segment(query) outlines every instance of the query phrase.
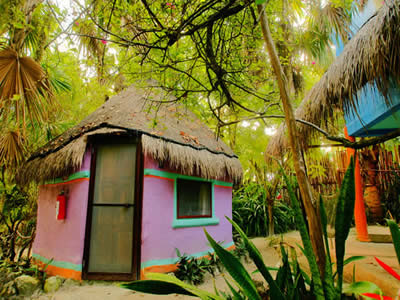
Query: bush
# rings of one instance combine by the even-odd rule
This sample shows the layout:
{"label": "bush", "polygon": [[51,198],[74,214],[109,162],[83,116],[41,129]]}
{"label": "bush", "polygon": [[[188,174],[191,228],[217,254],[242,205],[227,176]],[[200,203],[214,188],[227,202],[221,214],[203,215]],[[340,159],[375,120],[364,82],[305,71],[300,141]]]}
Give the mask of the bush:
{"label": "bush", "polygon": [[16,185],[11,185],[1,190],[2,206],[0,212],[0,235],[1,233],[0,241],[1,259],[8,259],[13,263],[15,259],[19,262],[25,249],[30,248],[32,243],[36,224],[35,213],[30,204],[28,194],[23,191]]}
{"label": "bush", "polygon": [[[260,236],[266,236],[268,233],[268,209],[265,190],[261,185],[254,183],[250,183],[245,186],[235,191],[233,198],[232,211],[233,219],[245,232],[249,237]],[[281,201],[275,201],[273,211],[274,229],[275,233],[283,233],[295,229],[294,212],[292,208],[287,204]]]}
{"label": "bush", "polygon": [[384,209],[388,217],[393,217],[398,223],[400,220],[400,177],[394,170],[392,173],[392,181],[388,183],[388,188],[384,190],[383,195],[382,203],[384,204]]}

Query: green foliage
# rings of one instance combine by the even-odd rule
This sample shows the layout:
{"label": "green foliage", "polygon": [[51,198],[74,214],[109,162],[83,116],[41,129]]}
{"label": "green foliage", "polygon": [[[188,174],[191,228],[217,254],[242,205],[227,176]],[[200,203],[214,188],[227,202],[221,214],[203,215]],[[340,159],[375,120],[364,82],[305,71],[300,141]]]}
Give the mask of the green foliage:
{"label": "green foliage", "polygon": [[163,281],[155,280],[144,280],[142,281],[137,281],[129,283],[122,284],[121,286],[128,289],[133,290],[140,292],[160,295],[177,294],[193,296],[197,296],[180,286],[173,283]]}
{"label": "green foliage", "polygon": [[389,214],[391,216],[397,221],[395,222],[400,222],[400,177],[397,173],[397,172],[392,171],[391,176],[392,180],[391,181],[387,183],[387,187],[383,192],[383,197],[382,201],[385,209]]}
{"label": "green foliage", "polygon": [[[145,274],[151,280],[139,281],[121,285],[124,287],[133,290],[155,294],[164,294],[177,293],[186,295],[190,293],[195,295],[202,299],[261,299],[261,296],[250,276],[237,258],[231,253],[223,248],[205,231],[208,240],[228,272],[234,280],[238,290],[235,289],[231,283],[225,279],[232,294],[230,295],[224,292],[220,292],[216,289],[214,294],[199,290],[193,286],[185,283],[170,276],[162,274]],[[322,291],[322,299],[330,299],[335,300],[341,298],[342,290],[332,289],[325,294],[327,281],[324,281],[324,287],[319,293],[316,289],[314,273],[311,280],[301,268],[294,251],[291,261],[285,248],[281,246],[282,262],[277,271],[276,279],[273,278],[260,253],[241,228],[235,222],[228,218],[228,219],[241,237],[250,257],[257,267],[257,271],[261,273],[269,286],[268,299],[307,299],[318,298]],[[368,282],[358,282],[350,285],[343,291],[359,295],[364,293],[381,292],[375,285]],[[361,259],[361,257],[353,257],[343,262],[344,265],[356,260]],[[330,276],[332,284],[335,276],[328,272],[324,276]],[[314,255],[313,253],[309,254],[303,249],[306,255]],[[332,267],[330,262],[327,271]]]}
{"label": "green foliage", "polygon": [[302,211],[300,207],[300,204],[295,194],[290,181],[286,174],[285,174],[281,168],[284,180],[287,186],[288,191],[290,200],[295,211],[295,216],[297,225],[303,242],[304,248],[304,253],[308,261],[314,285],[314,291],[317,299],[324,299],[324,291],[322,283],[315,256],[312,247],[311,242],[305,221],[303,217]]}
{"label": "green foliage", "polygon": [[392,220],[387,220],[387,223],[390,229],[391,234],[393,243],[398,261],[398,262],[400,266],[400,230],[398,224]]}
{"label": "green foliage", "polygon": [[[264,187],[262,185],[252,182],[251,182],[234,191],[232,209],[233,220],[242,228],[244,228],[246,235],[251,236],[264,236],[268,235],[268,209],[266,196]],[[274,229],[275,233],[283,233],[295,229],[296,227],[294,220],[294,210],[288,205],[280,201],[275,201],[273,208],[273,213]]]}
{"label": "green foliage", "polygon": [[235,228],[242,238],[248,251],[250,256],[256,265],[258,269],[270,286],[271,292],[271,296],[277,299],[283,299],[282,293],[276,283],[273,279],[271,275],[263,261],[262,257],[260,253],[253,243],[248,239],[246,235],[241,229],[234,221],[230,220],[234,228]]}
{"label": "green foliage", "polygon": [[357,296],[360,296],[365,293],[371,293],[375,294],[382,295],[382,292],[380,288],[375,284],[371,282],[363,281],[359,282],[354,282],[347,286],[343,288],[343,292],[353,294]]}
{"label": "green foliage", "polygon": [[228,272],[237,283],[241,291],[246,296],[250,299],[261,299],[257,291],[256,287],[249,274],[244,267],[240,262],[233,254],[226,250],[217,243],[205,230],[206,236],[210,244],[213,248]]}
{"label": "green foliage", "polygon": [[342,288],[343,276],[343,263],[345,251],[345,242],[347,238],[352,222],[354,209],[355,197],[354,169],[354,162],[352,158],[349,166],[345,174],[340,191],[336,209],[335,234],[335,240],[336,258],[338,278],[338,288],[340,292]]}
{"label": "green foliage", "polygon": [[[224,300],[218,295],[214,294],[198,289],[194,285],[188,284],[174,277],[165,274],[153,273],[146,273],[146,276],[149,280],[138,281],[130,283],[122,284],[122,287],[136,291],[136,287],[140,289],[139,291],[154,294],[152,289],[158,282],[160,285],[160,287],[165,287],[165,290],[156,290],[157,294],[169,294],[176,293],[180,290],[184,289],[183,294],[186,295],[189,293],[202,299]],[[149,284],[146,282],[150,281]]]}
{"label": "green foliage", "polygon": [[216,263],[215,259],[213,260],[208,260],[207,258],[203,258],[197,259],[180,253],[178,249],[176,249],[177,254],[179,258],[177,270],[174,273],[177,278],[183,281],[185,281],[195,285],[202,283],[204,279],[204,272],[206,271],[214,275],[214,267],[213,263]]}
{"label": "green foliage", "polygon": [[235,247],[233,250],[233,254],[239,259],[241,259],[244,258],[246,262],[247,260],[248,252],[246,248],[246,246],[244,242],[237,231],[235,229],[234,235],[235,243]]}
{"label": "green foliage", "polygon": [[0,240],[1,259],[9,259],[12,263],[17,256],[17,261],[21,261],[23,252],[30,246],[33,241],[33,232],[34,234],[36,220],[32,215],[35,209],[35,206],[31,207],[28,194],[22,191],[17,185],[5,186],[3,184],[3,189],[0,190],[0,194],[2,206],[0,216],[0,231],[1,235]]}
{"label": "green foliage", "polygon": [[[215,294],[211,294],[197,289],[193,286],[187,284],[170,276],[162,274],[145,274],[151,280],[138,281],[122,285],[123,287],[137,291],[155,294],[167,294],[176,293],[186,295],[193,294],[202,299],[262,299],[260,294],[250,276],[237,258],[228,251],[224,249],[210,237],[205,230],[207,238],[226,269],[235,281],[236,288],[230,282],[225,279],[232,295],[216,290]],[[290,261],[286,251],[283,247],[281,249],[283,257],[283,263],[278,270],[277,278],[273,279],[258,250],[241,229],[235,222],[229,219],[229,220],[239,233],[250,256],[260,272],[269,284],[269,290],[266,296],[270,299],[308,299],[312,298],[312,291],[306,285],[310,282],[306,274],[300,267],[295,256],[294,260]]]}

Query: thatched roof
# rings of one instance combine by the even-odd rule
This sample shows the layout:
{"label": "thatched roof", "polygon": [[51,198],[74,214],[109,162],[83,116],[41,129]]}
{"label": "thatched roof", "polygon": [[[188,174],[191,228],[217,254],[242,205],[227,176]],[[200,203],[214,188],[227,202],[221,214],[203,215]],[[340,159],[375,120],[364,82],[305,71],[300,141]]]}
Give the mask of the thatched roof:
{"label": "thatched roof", "polygon": [[18,177],[20,182],[26,182],[34,180],[40,182],[54,178],[63,177],[80,168],[86,148],[88,137],[92,135],[119,135],[123,134],[141,136],[143,151],[158,161],[162,162],[187,174],[201,176],[209,179],[224,178],[230,178],[236,182],[241,181],[242,169],[238,158],[224,142],[216,139],[212,131],[199,120],[195,115],[182,105],[170,101],[161,105],[160,101],[164,99],[164,94],[155,90],[137,88],[132,86],[110,99],[93,113],[76,126],[65,132],[34,153],[23,167]]}
{"label": "thatched roof", "polygon": [[[378,88],[388,101],[387,92],[389,84],[389,77],[400,78],[400,0],[386,0],[380,10],[365,23],[351,40],[346,44],[342,53],[329,68],[318,83],[314,85],[295,112],[296,118],[310,122],[326,130],[328,121],[335,121],[335,111],[349,112],[350,107],[356,108],[358,101],[357,92],[368,83],[375,83]],[[285,134],[286,127],[282,124],[277,133],[268,144],[266,153],[273,155],[278,155],[285,152],[287,145]],[[306,145],[317,132],[312,127],[305,125],[298,125],[299,133],[302,142]]]}

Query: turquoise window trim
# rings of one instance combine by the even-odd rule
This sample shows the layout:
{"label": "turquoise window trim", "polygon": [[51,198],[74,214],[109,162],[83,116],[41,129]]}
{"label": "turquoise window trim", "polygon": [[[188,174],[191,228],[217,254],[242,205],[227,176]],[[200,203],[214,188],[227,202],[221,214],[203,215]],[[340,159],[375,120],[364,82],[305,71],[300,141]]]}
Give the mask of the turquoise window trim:
{"label": "turquoise window trim", "polygon": [[[227,182],[216,180],[211,180],[199,177],[185,175],[163,171],[152,169],[144,169],[144,175],[151,175],[170,179],[174,179],[174,196],[173,217],[172,228],[198,227],[200,226],[219,225],[219,218],[216,217],[215,212],[215,185],[226,186],[232,187],[232,182]],[[177,219],[177,179],[182,179],[198,181],[211,183],[211,205],[212,217],[200,218],[191,218]]]}
{"label": "turquoise window trim", "polygon": [[203,180],[197,180],[196,176],[189,179],[190,178],[186,178],[191,176],[182,175],[182,177],[176,177],[179,178],[196,181],[209,182],[211,183],[211,205],[212,217],[200,218],[186,218],[178,219],[177,214],[177,202],[178,204],[177,195],[177,180],[174,181],[174,218],[172,223],[172,227],[175,228],[196,227],[200,226],[219,225],[219,219],[215,215],[215,201],[214,184],[211,180],[207,180],[200,178]]}
{"label": "turquoise window trim", "polygon": [[50,184],[67,183],[65,182],[71,181],[76,179],[89,178],[90,178],[90,171],[86,170],[88,171],[80,171],[72,174],[68,176],[69,177],[65,179],[61,178],[58,178],[51,180],[45,182],[45,185]]}
{"label": "turquoise window trim", "polygon": [[214,225],[218,225],[219,223],[219,218],[215,217],[210,217],[212,218],[192,218],[178,219],[174,218],[172,225],[173,228],[179,228],[194,227],[205,226]]}

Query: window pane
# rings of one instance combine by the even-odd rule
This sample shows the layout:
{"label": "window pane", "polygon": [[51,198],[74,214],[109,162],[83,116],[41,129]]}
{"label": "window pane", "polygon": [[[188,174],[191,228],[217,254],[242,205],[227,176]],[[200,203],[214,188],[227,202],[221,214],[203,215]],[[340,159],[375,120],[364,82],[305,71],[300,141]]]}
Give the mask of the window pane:
{"label": "window pane", "polygon": [[97,206],[93,207],[91,232],[90,239],[90,250],[88,272],[94,272],[131,273],[132,264],[133,225],[133,207],[126,208],[122,207]]}
{"label": "window pane", "polygon": [[98,147],[96,159],[95,190],[94,188],[94,203],[123,204],[133,204],[134,202],[135,169],[136,157],[136,144],[115,144],[113,145],[103,145]]}
{"label": "window pane", "polygon": [[211,217],[211,183],[192,180],[177,179],[178,203],[178,217]]}

